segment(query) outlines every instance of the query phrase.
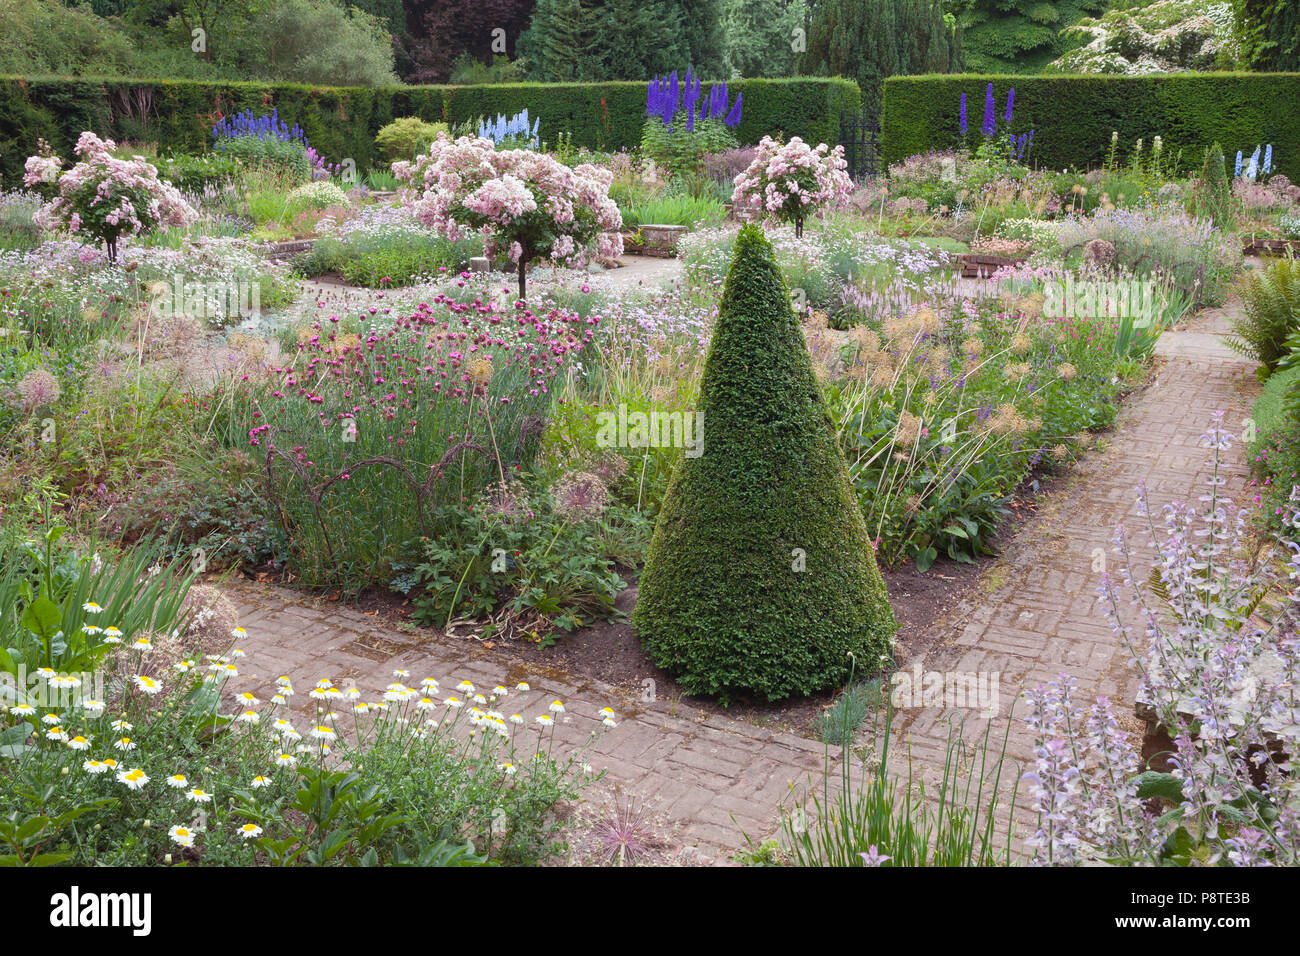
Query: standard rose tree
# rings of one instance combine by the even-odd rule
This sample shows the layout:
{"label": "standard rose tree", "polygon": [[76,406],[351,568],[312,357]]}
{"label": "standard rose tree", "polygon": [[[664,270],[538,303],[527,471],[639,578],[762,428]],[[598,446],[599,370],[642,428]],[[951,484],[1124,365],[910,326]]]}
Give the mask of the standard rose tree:
{"label": "standard rose tree", "polygon": [[141,236],[163,227],[189,225],[198,216],[171,183],[159,179],[157,169],[139,156],[123,161],[110,154],[117,145],[88,131],[82,133],[74,149],[81,161],[60,176],[58,157],[34,156],[27,160],[24,183],[30,186],[57,182],[57,194],[36,214],[35,223],[43,228],[89,237],[105,245],[110,261],[116,261],[121,236]]}
{"label": "standard rose tree", "polygon": [[538,257],[577,267],[585,265],[593,247],[599,256],[616,257],[622,253],[621,214],[608,195],[613,173],[587,163],[571,169],[549,155],[529,150],[497,150],[492,140],[467,136],[454,140],[442,132],[427,153],[413,163],[394,162],[393,173],[416,188],[407,198],[418,220],[439,234],[454,241],[475,230],[485,237],[485,254],[491,257],[504,250],[517,265],[520,297],[526,296],[526,264]]}
{"label": "standard rose tree", "polygon": [[832,208],[845,202],[854,189],[848,173],[842,145],[831,150],[824,142],[813,148],[796,136],[784,144],[765,136],[757,148],[756,156],[747,169],[736,176],[732,201],[736,206],[756,210],[783,221],[793,222],[800,237],[805,219],[822,208]]}

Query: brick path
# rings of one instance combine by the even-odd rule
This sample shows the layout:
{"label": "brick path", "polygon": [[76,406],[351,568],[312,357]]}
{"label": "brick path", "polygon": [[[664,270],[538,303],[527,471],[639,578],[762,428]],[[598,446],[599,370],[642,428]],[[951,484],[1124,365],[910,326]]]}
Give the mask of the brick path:
{"label": "brick path", "polygon": [[[1230,430],[1239,427],[1257,390],[1251,364],[1227,351],[1213,333],[1224,330],[1223,311],[1200,314],[1188,327],[1162,336],[1154,381],[1124,407],[1105,447],[1091,452],[983,576],[984,589],[941,622],[938,638],[919,659],[899,662],[905,669],[999,673],[1002,716],[1019,689],[1070,671],[1087,694],[1106,694],[1130,706],[1136,682],[1098,604],[1092,551],[1100,546],[1110,556],[1110,536],[1121,519],[1135,525],[1134,488],[1145,481],[1154,507],[1201,492],[1206,452],[1198,441],[1214,410],[1225,410]],[[324,677],[378,692],[390,682],[395,668],[410,670],[412,682],[427,676],[440,680],[444,694],[465,678],[482,687],[528,681],[534,690],[509,704],[530,719],[559,697],[568,710],[556,741],[576,749],[589,741],[600,707],[611,706],[620,716],[619,726],[598,736],[587,759],[613,783],[652,801],[652,808],[678,825],[677,839],[715,861],[744,845],[742,831],[757,840],[775,833],[778,806],[793,784],[819,778],[824,761],[822,744],[663,700],[645,702],[598,681],[555,672],[503,668],[502,660],[467,640],[452,641],[394,630],[355,610],[310,600],[287,589],[241,584],[228,590],[249,633],[247,674],[267,685],[283,672],[301,689]],[[914,764],[930,768],[941,767],[947,735],[946,711],[934,707],[901,710],[898,725],[909,737]],[[1012,731],[1008,753],[1021,761],[1030,756],[1033,740],[1019,722]],[[972,714],[967,728],[982,731],[981,719]],[[298,706],[310,704],[300,690]]]}
{"label": "brick path", "polygon": [[[903,667],[942,672],[998,672],[1001,717],[1006,717],[1019,689],[1034,687],[1067,672],[1077,679],[1082,702],[1102,694],[1117,702],[1116,713],[1130,715],[1139,679],[1129,656],[1109,626],[1098,593],[1101,571],[1094,571],[1095,549],[1102,548],[1111,574],[1118,569],[1110,538],[1121,521],[1129,528],[1137,581],[1146,580],[1153,557],[1144,522],[1136,508],[1136,488],[1144,483],[1153,514],[1172,500],[1191,500],[1205,493],[1210,454],[1200,439],[1216,410],[1225,412],[1224,428],[1238,436],[1259,390],[1253,363],[1225,348],[1218,335],[1228,329],[1226,309],[1208,310],[1159,339],[1154,379],[1119,412],[1114,431],[1105,436],[1105,446],[1087,454],[1061,487],[1043,500],[1041,509],[982,578],[982,593],[965,601],[942,623],[940,639]],[[949,711],[934,707],[903,711],[899,727],[910,736],[913,754],[931,764],[944,753]],[[1240,443],[1225,453],[1228,497],[1238,496],[1246,469]],[[1032,759],[1033,734],[1018,720],[1012,729],[1007,755],[1022,762]],[[985,725],[977,714],[968,713],[967,728],[982,733]],[[1129,730],[1141,730],[1135,718]]]}

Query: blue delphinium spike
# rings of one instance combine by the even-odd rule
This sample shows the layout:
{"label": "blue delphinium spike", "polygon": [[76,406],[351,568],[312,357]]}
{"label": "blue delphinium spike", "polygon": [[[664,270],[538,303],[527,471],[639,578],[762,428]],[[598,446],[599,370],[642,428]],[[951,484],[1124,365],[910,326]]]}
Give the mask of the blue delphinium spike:
{"label": "blue delphinium spike", "polygon": [[738,94],[734,104],[724,120],[724,124],[730,127],[735,127],[739,125],[741,121],[743,92]]}

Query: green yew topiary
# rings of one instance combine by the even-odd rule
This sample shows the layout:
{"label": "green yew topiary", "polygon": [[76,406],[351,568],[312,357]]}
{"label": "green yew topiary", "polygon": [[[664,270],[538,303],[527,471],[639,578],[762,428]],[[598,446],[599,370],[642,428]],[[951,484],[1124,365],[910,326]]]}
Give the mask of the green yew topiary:
{"label": "green yew topiary", "polygon": [[649,659],[676,677],[687,692],[731,697],[744,693],[772,700],[824,689],[846,681],[853,653],[858,673],[874,671],[890,649],[896,625],[834,428],[813,373],[811,359],[769,243],[760,227],[747,225],[737,240],[701,385],[703,454],[685,458],[670,482],[649,550],[632,619]]}

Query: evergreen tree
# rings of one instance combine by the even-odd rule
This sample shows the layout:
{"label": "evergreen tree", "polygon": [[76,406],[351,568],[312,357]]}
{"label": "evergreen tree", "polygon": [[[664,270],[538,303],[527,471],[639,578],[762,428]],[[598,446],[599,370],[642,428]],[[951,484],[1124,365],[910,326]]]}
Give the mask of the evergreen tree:
{"label": "evergreen tree", "polygon": [[686,42],[681,10],[674,0],[605,0],[598,40],[599,77],[603,79],[643,79],[667,73],[689,62],[690,50]]}
{"label": "evergreen tree", "polygon": [[[489,65],[502,51],[493,47],[500,36],[493,31],[502,30],[507,47],[503,55],[516,55],[516,45],[533,11],[533,0],[403,0],[406,16],[405,31],[398,44],[403,65],[403,74],[408,82],[439,83],[448,81],[456,61],[467,55]],[[373,4],[380,0],[366,0]]]}
{"label": "evergreen tree", "polygon": [[1063,54],[1080,41],[1062,34],[1063,30],[1088,16],[1099,14],[1109,6],[1106,0],[1059,0],[1050,4],[1039,0],[955,0],[953,7],[963,30],[967,63],[972,71],[994,73],[1031,73],[1041,71],[1049,62]]}
{"label": "evergreen tree", "polygon": [[805,0],[726,0],[723,15],[723,28],[727,43],[727,61],[730,75],[749,77],[780,77],[796,74],[800,55],[794,48],[795,29],[806,29],[807,7]]}
{"label": "evergreen tree", "polygon": [[[723,0],[677,0],[676,4],[681,10],[684,36],[689,49],[690,63],[696,74],[706,79],[724,77],[726,68],[726,39],[723,29]],[[684,70],[684,66],[677,68]]]}
{"label": "evergreen tree", "polygon": [[598,18],[592,13],[595,6],[590,0],[538,0],[528,30],[520,39],[519,54],[527,60],[530,79],[549,82],[597,80],[596,68],[602,58],[597,47],[602,31],[598,29]]}
{"label": "evergreen tree", "polygon": [[808,32],[808,49],[802,61],[802,72],[811,75],[837,75],[856,79],[862,91],[863,110],[872,116],[879,113],[881,83],[888,76],[935,72],[959,72],[963,67],[961,34],[952,19],[945,14],[943,0],[814,0]]}
{"label": "evergreen tree", "polygon": [[1236,0],[1234,7],[1238,28],[1244,36],[1252,68],[1257,70],[1275,72],[1289,72],[1300,71],[1300,0]]}
{"label": "evergreen tree", "polygon": [[809,352],[770,244],[760,227],[745,225],[737,238],[701,383],[702,455],[685,458],[673,474],[655,527],[632,619],[648,658],[674,676],[688,693],[719,695],[724,701],[740,693],[772,700],[821,690],[846,681],[854,658],[859,672],[876,670],[890,649],[896,624],[832,421],[814,375]]}

